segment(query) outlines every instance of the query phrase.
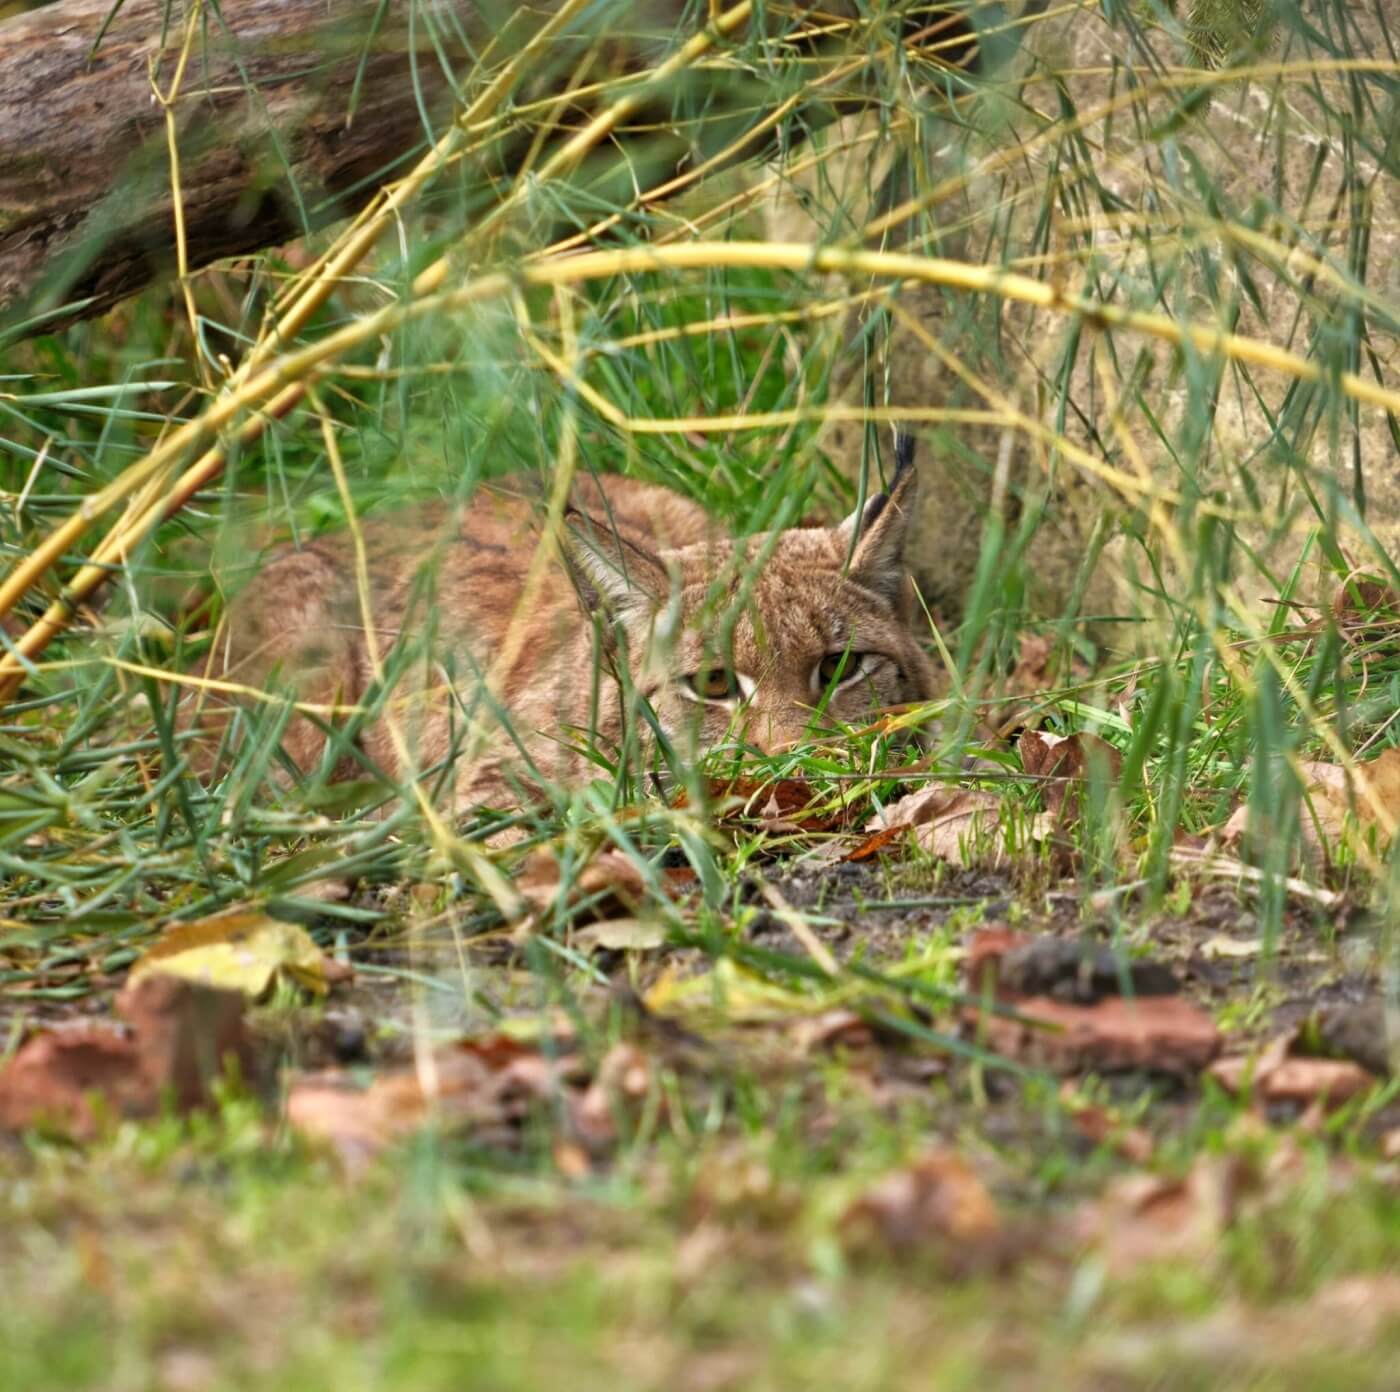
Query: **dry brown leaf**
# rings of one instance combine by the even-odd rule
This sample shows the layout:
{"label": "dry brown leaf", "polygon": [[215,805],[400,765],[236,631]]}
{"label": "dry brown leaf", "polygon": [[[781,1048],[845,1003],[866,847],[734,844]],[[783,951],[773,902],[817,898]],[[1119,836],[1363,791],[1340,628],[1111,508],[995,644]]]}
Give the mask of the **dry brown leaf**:
{"label": "dry brown leaf", "polygon": [[938,1148],[908,1166],[879,1178],[848,1208],[840,1223],[847,1244],[860,1250],[881,1247],[902,1255],[929,1252],[952,1262],[964,1270],[999,1260],[1005,1255],[1005,1231],[999,1211],[980,1177],[967,1161],[954,1151]]}
{"label": "dry brown leaf", "polygon": [[999,800],[989,792],[938,783],[933,783],[888,805],[867,822],[865,831],[874,833],[889,829],[912,828],[918,844],[928,852],[958,864],[982,863],[1000,858],[998,831]]}
{"label": "dry brown leaf", "polygon": [[844,862],[858,862],[875,857],[893,842],[901,838],[908,829],[903,826],[888,826],[864,838],[853,850],[829,857]]}
{"label": "dry brown leaf", "polygon": [[1031,1064],[1058,1072],[1149,1070],[1162,1073],[1187,1074],[1197,1072],[1212,1060],[1220,1047],[1220,1033],[1208,1015],[1179,995],[1135,998],[1110,997],[1088,1006],[1068,1004],[1044,997],[1029,997],[1013,1002],[1017,1018],[988,1014],[977,1018],[976,1029],[993,1050]]}
{"label": "dry brown leaf", "polygon": [[579,1144],[559,1137],[553,1144],[552,1151],[555,1167],[559,1174],[565,1179],[577,1181],[587,1178],[592,1173],[592,1163],[586,1150]]}
{"label": "dry brown leaf", "polygon": [[[832,794],[820,790],[808,780],[788,778],[770,779],[737,778],[709,780],[706,797],[719,822],[756,821],[772,830],[816,832],[826,832],[844,827],[850,820],[850,810],[845,808],[831,809]],[[684,807],[689,801],[683,792],[674,805]]]}
{"label": "dry brown leaf", "polygon": [[286,1120],[303,1134],[329,1142],[349,1167],[355,1169],[387,1145],[421,1128],[432,1118],[453,1129],[501,1122],[504,1116],[502,1080],[508,1067],[496,1068],[478,1053],[465,1050],[440,1050],[425,1069],[402,1068],[380,1073],[365,1087],[348,1074],[337,1069],[296,1078],[287,1093]]}
{"label": "dry brown leaf", "polygon": [[[1301,1184],[1314,1184],[1316,1176],[1301,1148],[1287,1137],[1266,1153],[1201,1154],[1182,1177],[1134,1174],[1112,1182],[1101,1196],[1082,1205],[1071,1226],[1080,1243],[1095,1248],[1111,1274],[1120,1278],[1144,1263],[1179,1262],[1208,1263],[1219,1258],[1222,1237],[1245,1216],[1286,1203]],[[1338,1157],[1332,1160],[1326,1179],[1331,1188],[1339,1192],[1354,1180],[1352,1166]]]}
{"label": "dry brown leaf", "polygon": [[1098,736],[1085,732],[1064,736],[1028,729],[1021,736],[1017,745],[1023,769],[1027,774],[1046,780],[1041,791],[1045,809],[1062,826],[1078,817],[1083,783],[1089,779],[1115,780],[1121,769],[1121,756],[1116,748]]}
{"label": "dry brown leaf", "polygon": [[965,1012],[965,1026],[997,1052],[1062,1073],[1143,1069],[1172,1073],[1192,1073],[1206,1066],[1219,1050],[1220,1034],[1211,1017],[1193,1003],[1176,994],[1170,973],[1156,964],[1135,959],[1122,967],[1135,994],[1123,996],[1117,960],[1107,948],[1087,952],[1080,944],[1050,937],[1032,938],[1000,927],[978,932],[969,947],[965,968],[972,992],[992,994],[1015,1015],[973,1009]]}
{"label": "dry brown leaf", "polygon": [[1378,1082],[1377,1076],[1354,1060],[1310,1057],[1300,1054],[1301,1032],[1296,1028],[1277,1037],[1255,1056],[1236,1055],[1220,1059],[1210,1068],[1210,1074],[1228,1093],[1237,1094],[1248,1088],[1252,1097],[1264,1104],[1289,1103],[1335,1107],[1368,1090]]}
{"label": "dry brown leaf", "polygon": [[839,1047],[863,1049],[873,1044],[875,1036],[868,1022],[858,1013],[849,1009],[837,1008],[801,1019],[793,1027],[794,1040],[800,1052],[805,1056],[817,1050]]}
{"label": "dry brown leaf", "polygon": [[646,1097],[652,1086],[652,1066],[646,1055],[634,1045],[623,1042],[612,1047],[599,1066],[597,1075],[578,1099],[572,1110],[572,1122],[579,1141],[595,1154],[617,1140],[617,1118],[619,1109],[634,1109]]}
{"label": "dry brown leaf", "polygon": [[1049,663],[1055,646],[1051,637],[1041,634],[1025,633],[1021,635],[1017,659],[1007,679],[1007,690],[1039,693],[1051,684],[1049,678]]}
{"label": "dry brown leaf", "polygon": [[47,1031],[28,1040],[0,1073],[0,1127],[16,1130],[42,1124],[81,1139],[93,1136],[102,1117],[142,1117],[154,1115],[168,1102],[184,1113],[209,1102],[213,1085],[232,1064],[246,1083],[257,1084],[261,1070],[257,1050],[244,1028],[242,996],[169,977],[153,977],[126,985],[116,1004],[128,1027],[93,1023]]}
{"label": "dry brown leaf", "polygon": [[140,1055],[133,1038],[108,1025],[84,1024],[45,1032],[26,1042],[0,1074],[0,1125],[11,1131],[40,1125],[85,1139],[97,1130],[99,1110],[111,1116],[149,1115],[156,1102],[140,1064]]}
{"label": "dry brown leaf", "polygon": [[1067,1108],[1074,1128],[1092,1144],[1107,1147],[1124,1159],[1134,1164],[1143,1165],[1150,1161],[1154,1152],[1154,1143],[1150,1134],[1141,1127],[1125,1125],[1115,1111],[1102,1105],[1085,1102],[1078,1096],[1073,1083],[1068,1082],[1061,1087],[1060,1096]]}
{"label": "dry brown leaf", "polygon": [[1170,1261],[1204,1262],[1213,1258],[1234,1213],[1233,1190],[1238,1181],[1236,1162],[1231,1157],[1201,1156],[1184,1176],[1177,1178],[1135,1173],[1112,1182],[1100,1197],[1081,1207],[1073,1225],[1078,1242],[1095,1249],[1112,1275],[1122,1277],[1143,1264]]}
{"label": "dry brown leaf", "polygon": [[[1373,835],[1377,850],[1384,851],[1391,838],[1377,807],[1388,816],[1392,825],[1400,825],[1400,747],[1392,747],[1359,767],[1359,777],[1354,781],[1343,766],[1321,761],[1300,761],[1299,769],[1303,779],[1306,803],[1302,811],[1302,831],[1306,845],[1329,856],[1352,835],[1365,842]],[[1237,847],[1250,829],[1250,809],[1244,804],[1233,813],[1221,830],[1222,845]]]}
{"label": "dry brown leaf", "polygon": [[[647,900],[647,885],[641,871],[631,858],[616,849],[599,850],[577,873],[568,888],[568,904],[572,905],[599,896],[591,911],[596,919],[605,919],[635,916]],[[529,908],[533,919],[540,920],[552,914],[561,893],[561,868],[555,853],[546,847],[529,852],[514,878],[515,887]]]}
{"label": "dry brown leaf", "polygon": [[1382,578],[1354,571],[1338,588],[1333,599],[1332,611],[1335,620],[1344,637],[1353,643],[1374,643],[1396,638],[1400,633],[1400,596],[1390,584]]}
{"label": "dry brown leaf", "polygon": [[286,1113],[289,1123],[304,1134],[329,1143],[350,1169],[356,1169],[388,1145],[433,1122],[446,1128],[483,1133],[499,1141],[514,1136],[540,1103],[561,1100],[573,1108],[588,1077],[580,1059],[570,1053],[553,1057],[500,1032],[460,1041],[457,1045],[438,1050],[416,1067],[383,1071],[365,1085],[341,1069],[308,1074],[295,1079],[288,1091]]}

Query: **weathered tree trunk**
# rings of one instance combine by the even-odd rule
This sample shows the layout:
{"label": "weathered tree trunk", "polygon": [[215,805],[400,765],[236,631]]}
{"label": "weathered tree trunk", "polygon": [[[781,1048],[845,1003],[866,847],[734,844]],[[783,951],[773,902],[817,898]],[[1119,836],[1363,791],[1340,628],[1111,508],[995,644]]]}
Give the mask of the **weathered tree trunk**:
{"label": "weathered tree trunk", "polygon": [[[63,0],[0,25],[0,309],[10,321],[73,301],[64,321],[100,313],[173,264],[175,243],[170,159],[163,111],[152,84],[169,90],[184,40],[183,6],[172,6],[170,28],[162,32],[167,0],[126,0],[98,41],[113,0]],[[217,13],[205,9],[175,105],[189,266],[278,243],[345,214],[425,138],[423,110],[414,99],[403,19],[408,6],[395,0],[377,34],[370,34],[378,5],[361,0],[226,0]],[[427,112],[442,111],[448,82],[424,36],[416,74]]]}
{"label": "weathered tree trunk", "polygon": [[[278,244],[352,212],[442,129],[455,94],[447,64],[471,72],[467,47],[501,36],[495,53],[517,51],[554,5],[528,7],[503,0],[387,0],[225,0],[202,11],[174,108],[188,267]],[[100,313],[175,265],[175,241],[170,143],[156,86],[168,93],[178,66],[192,0],[124,0],[113,17],[113,0],[62,0],[0,24],[0,335],[34,332]],[[608,44],[614,68],[648,62],[673,43],[686,0],[649,0],[618,9],[629,21]],[[526,79],[533,94],[548,90],[591,40],[579,36],[573,43],[551,44],[556,66]],[[691,94],[693,110],[721,115],[724,92],[709,89]],[[707,80],[716,89],[737,85],[733,73]],[[755,119],[752,87],[745,121]]]}

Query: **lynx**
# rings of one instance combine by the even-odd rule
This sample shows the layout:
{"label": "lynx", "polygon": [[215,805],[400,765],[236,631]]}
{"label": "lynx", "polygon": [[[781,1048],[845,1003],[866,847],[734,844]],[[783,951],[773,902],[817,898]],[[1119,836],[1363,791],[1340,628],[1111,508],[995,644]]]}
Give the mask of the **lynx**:
{"label": "lynx", "polygon": [[[398,780],[421,775],[448,791],[453,809],[520,806],[547,783],[578,783],[607,774],[629,748],[627,731],[659,729],[682,759],[725,745],[770,753],[813,733],[859,722],[879,708],[929,699],[933,691],[933,668],[913,635],[920,609],[902,558],[918,480],[903,440],[893,484],[836,527],[801,527],[735,540],[724,535],[701,508],[667,489],[613,476],[579,479],[556,546],[543,536],[540,505],[501,488],[481,489],[467,506],[427,505],[345,532],[272,552],[231,604],[205,671],[242,686],[287,691],[301,703],[341,710],[370,705],[391,676],[393,689],[344,747],[331,776],[351,776],[368,761]],[[303,774],[321,765],[328,748],[326,722],[298,712],[282,732],[282,748]],[[205,761],[232,713],[202,694],[199,717]]]}

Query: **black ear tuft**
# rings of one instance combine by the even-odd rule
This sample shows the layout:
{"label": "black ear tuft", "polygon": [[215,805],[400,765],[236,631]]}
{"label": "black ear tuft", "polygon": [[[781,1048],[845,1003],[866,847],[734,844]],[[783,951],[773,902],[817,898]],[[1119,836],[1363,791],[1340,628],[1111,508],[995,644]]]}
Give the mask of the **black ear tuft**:
{"label": "black ear tuft", "polygon": [[897,432],[894,443],[895,467],[894,481],[891,488],[891,493],[901,474],[914,467],[917,444],[916,438],[911,434]]}
{"label": "black ear tuft", "polygon": [[914,461],[915,441],[913,435],[899,434],[895,441],[896,467],[887,490],[870,499],[863,510],[847,518],[840,530],[850,541],[849,575],[897,603],[905,588],[904,548],[912,521],[917,492],[918,475]]}

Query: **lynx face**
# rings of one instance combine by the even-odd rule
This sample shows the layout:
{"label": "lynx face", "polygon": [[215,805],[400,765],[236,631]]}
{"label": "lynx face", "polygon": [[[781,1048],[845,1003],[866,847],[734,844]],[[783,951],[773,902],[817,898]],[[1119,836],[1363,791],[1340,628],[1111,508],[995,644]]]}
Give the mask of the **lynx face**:
{"label": "lynx face", "polygon": [[624,631],[633,683],[654,709],[662,729],[683,756],[725,747],[769,753],[822,732],[860,724],[878,708],[926,700],[934,693],[931,665],[913,636],[918,602],[903,565],[902,550],[914,502],[915,473],[906,467],[891,488],[836,528],[796,528],[734,542],[707,542],[652,553],[585,522],[568,542],[574,568],[582,577],[585,602],[605,604]]}

